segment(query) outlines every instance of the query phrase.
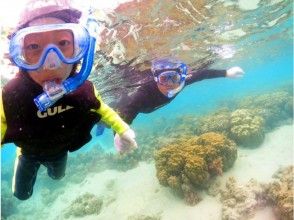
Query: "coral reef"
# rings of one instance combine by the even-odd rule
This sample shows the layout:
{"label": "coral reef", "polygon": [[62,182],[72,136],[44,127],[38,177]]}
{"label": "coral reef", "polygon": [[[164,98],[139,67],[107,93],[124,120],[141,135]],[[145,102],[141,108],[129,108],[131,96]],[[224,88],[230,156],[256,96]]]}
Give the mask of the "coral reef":
{"label": "coral reef", "polygon": [[291,115],[293,119],[293,97],[290,98],[289,97],[285,104],[285,111],[290,117]]}
{"label": "coral reef", "polygon": [[141,215],[133,215],[128,217],[127,220],[160,220],[161,218],[159,214],[150,216],[151,215],[145,215],[139,214]]}
{"label": "coral reef", "polygon": [[267,130],[271,130],[274,126],[275,127],[279,125],[280,121],[284,120],[288,118],[293,118],[293,94],[294,93],[282,90],[256,96],[248,97],[238,103],[239,108],[244,108],[251,109],[255,111],[257,115],[261,116],[265,121],[265,126]]}
{"label": "coral reef", "polygon": [[185,137],[174,142],[156,151],[155,156],[155,160],[158,180],[162,185],[171,187],[175,193],[183,197],[188,204],[193,205],[200,201],[200,199],[196,191],[198,189],[202,189],[207,188],[212,177],[221,174],[232,166],[237,157],[237,151],[236,144],[225,136],[221,134],[210,132],[211,133],[206,133],[198,137]]}
{"label": "coral reef", "polygon": [[167,128],[166,128],[162,131],[167,134],[169,138],[181,138],[183,134],[187,135],[188,136],[192,136],[197,134],[197,129],[199,121],[199,118],[194,115],[182,115],[175,118],[175,121],[171,123],[166,123]]}
{"label": "coral reef", "polygon": [[197,134],[201,134],[209,132],[217,132],[227,134],[229,133],[231,125],[230,123],[231,113],[228,109],[222,109],[210,115],[200,118],[199,121],[197,125]]}
{"label": "coral reef", "polygon": [[137,149],[132,152],[128,154],[121,154],[123,155],[117,154],[110,154],[108,155],[109,159],[107,162],[107,165],[109,169],[113,169],[117,170],[124,171],[131,169],[137,166],[141,158],[139,153],[138,155],[139,149]]}
{"label": "coral reef", "polygon": [[269,183],[258,183],[256,180],[252,179],[245,185],[237,184],[236,180],[232,177],[227,181],[224,188],[222,188],[218,185],[211,190],[214,196],[220,194],[220,199],[222,203],[222,220],[245,220],[253,217],[258,210],[267,207],[272,207],[277,219],[288,220],[292,220],[294,207],[293,200],[293,194],[294,190],[293,183],[293,178],[294,170],[293,166],[291,166],[278,170],[273,176],[275,180]]}
{"label": "coral reef", "polygon": [[280,219],[287,220],[292,220],[294,215],[293,210],[294,209],[293,198],[294,188],[293,184],[294,168],[293,166],[290,166],[283,169],[278,170],[273,176],[276,180],[266,186],[265,191],[266,196],[269,203],[274,206],[274,210],[276,214]]}
{"label": "coral reef", "polygon": [[[216,151],[211,142],[199,137],[191,137],[207,132],[218,132],[226,135],[236,143],[251,146],[257,145],[261,143],[266,132],[293,119],[293,89],[291,84],[291,89],[287,91],[278,91],[246,98],[237,104],[238,110],[232,104],[229,109],[217,109],[215,113],[211,113],[201,116],[198,112],[192,115],[186,115],[166,117],[161,117],[148,129],[144,126],[138,126],[136,130],[139,148],[130,155],[120,155],[116,153],[110,154],[102,149],[98,144],[88,151],[82,151],[75,154],[70,154],[69,157],[66,175],[62,180],[56,183],[48,177],[46,169],[41,167],[38,176],[38,185],[42,185],[41,190],[36,190],[36,194],[41,194],[42,205],[50,205],[66,189],[67,183],[81,183],[89,173],[97,173],[107,169],[126,170],[134,168],[141,161],[152,161],[155,150],[157,157],[160,151],[162,159],[156,159],[158,164],[157,175],[160,183],[171,188],[175,192],[184,198],[188,204],[195,204],[201,199],[197,193],[198,189],[206,188],[215,181],[211,181],[212,177],[221,175],[224,171],[233,165],[236,157],[231,155],[232,150],[225,153],[221,150]],[[293,204],[289,202],[293,199],[290,174],[287,182],[278,178],[275,182],[262,186],[267,189],[263,196],[267,196],[268,205],[273,206],[277,215],[282,219],[290,220],[293,213]],[[22,219],[25,210],[19,201],[12,196],[10,184],[6,183],[12,180],[13,161],[8,165],[2,166],[2,194],[1,199],[2,219]],[[111,197],[102,199],[104,207],[113,202],[116,198]],[[217,195],[219,190],[210,186],[209,195]],[[111,190],[112,184],[110,182],[106,189]],[[158,150],[163,146],[169,147],[162,151]],[[199,151],[201,145],[207,145],[203,149]],[[33,211],[25,211],[29,214]],[[276,175],[281,176],[281,173]]]}
{"label": "coral reef", "polygon": [[64,214],[64,217],[67,218],[72,217],[70,216],[77,217],[82,217],[87,215],[91,215],[93,214],[97,215],[100,213],[102,206],[103,202],[104,201],[93,194],[87,193],[84,194],[76,198],[67,209]]}
{"label": "coral reef", "polygon": [[221,197],[220,199],[223,205],[222,208],[222,220],[245,220],[250,218],[254,216],[256,210],[264,206],[266,202],[263,196],[263,190],[261,184],[257,183],[256,181],[252,179],[245,185],[238,185],[232,176],[226,183],[225,188],[220,190]]}
{"label": "coral reef", "polygon": [[231,125],[230,136],[234,141],[235,139],[236,143],[246,147],[255,147],[261,144],[264,139],[264,129],[263,125],[264,121],[261,117],[256,115],[252,110],[246,109],[238,109],[231,113]]}

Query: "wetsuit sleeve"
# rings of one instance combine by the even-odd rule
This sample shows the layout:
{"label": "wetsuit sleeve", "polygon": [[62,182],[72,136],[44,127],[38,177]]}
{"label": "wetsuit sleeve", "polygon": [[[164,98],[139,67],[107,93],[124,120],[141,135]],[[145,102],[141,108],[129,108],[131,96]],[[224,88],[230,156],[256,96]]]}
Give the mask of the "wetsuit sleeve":
{"label": "wetsuit sleeve", "polygon": [[101,97],[98,93],[98,91],[94,88],[96,97],[99,101],[101,103],[100,108],[96,110],[99,115],[100,113],[101,117],[101,121],[113,129],[116,133],[121,134],[127,130],[129,129],[129,128],[128,124],[125,123],[115,111],[102,101]]}
{"label": "wetsuit sleeve", "polygon": [[0,108],[1,120],[0,118],[1,122],[1,143],[5,135],[7,128],[6,119],[3,106],[2,96],[2,92],[1,90],[0,97]]}
{"label": "wetsuit sleeve", "polygon": [[153,80],[142,85],[135,91],[130,94],[127,93],[122,95],[119,100],[115,102],[112,106],[118,113],[122,117],[124,121],[130,125],[139,113],[150,113],[163,106],[170,102],[172,100],[163,95],[159,90],[155,81]]}
{"label": "wetsuit sleeve", "polygon": [[[129,96],[128,94],[124,94],[120,99],[115,105],[114,108],[123,119],[126,123],[131,124],[141,110],[140,99],[138,99],[138,93],[134,93],[133,95]],[[139,98],[143,99],[145,98],[142,96]]]}
{"label": "wetsuit sleeve", "polygon": [[188,76],[186,81],[186,85],[192,84],[192,83],[206,79],[209,79],[222,77],[226,77],[226,70],[220,70],[206,69],[204,70],[192,71],[190,76]]}

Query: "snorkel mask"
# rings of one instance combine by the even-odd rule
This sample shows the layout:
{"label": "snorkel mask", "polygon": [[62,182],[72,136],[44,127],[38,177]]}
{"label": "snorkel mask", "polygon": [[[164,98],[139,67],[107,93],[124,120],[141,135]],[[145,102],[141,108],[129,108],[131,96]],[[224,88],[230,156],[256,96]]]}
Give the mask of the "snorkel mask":
{"label": "snorkel mask", "polygon": [[[10,56],[13,61],[20,69],[24,70],[25,74],[37,69],[42,68],[52,69],[57,68],[62,62],[66,64],[76,64],[81,61],[81,67],[79,72],[73,74],[66,80],[59,84],[54,81],[49,81],[44,83],[43,88],[44,92],[35,98],[34,101],[40,111],[44,111],[65,95],[75,90],[85,82],[91,71],[93,63],[96,41],[96,37],[98,34],[98,25],[94,17],[88,16],[87,22],[85,27],[76,23],[50,24],[48,25],[34,26],[21,29],[13,34],[11,38],[9,50]],[[36,44],[30,44],[26,47],[25,42],[29,37],[54,30],[54,34],[62,33],[62,40],[52,44],[48,44],[42,48],[42,45]],[[34,57],[37,53],[37,59],[30,59],[27,57]],[[71,43],[71,50],[68,49],[67,44]],[[72,10],[65,9],[67,13],[72,12]],[[38,51],[38,46],[41,49]]]}
{"label": "snorkel mask", "polygon": [[165,59],[162,59],[156,60],[152,62],[152,68],[151,68],[154,78],[155,82],[156,82],[164,86],[174,84],[178,85],[175,89],[169,90],[166,97],[170,98],[174,97],[179,91],[181,91],[185,84],[185,80],[187,76],[187,65],[181,61],[175,60],[168,58]]}

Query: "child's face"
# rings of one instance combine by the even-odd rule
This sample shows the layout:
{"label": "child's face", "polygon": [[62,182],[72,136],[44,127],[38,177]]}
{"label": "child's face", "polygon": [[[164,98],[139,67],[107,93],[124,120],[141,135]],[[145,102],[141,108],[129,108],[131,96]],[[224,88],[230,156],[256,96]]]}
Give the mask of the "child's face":
{"label": "child's face", "polygon": [[[74,41],[73,36],[71,32],[66,30],[58,30],[54,31],[49,31],[41,33],[29,34],[26,37],[24,43],[24,55],[28,61],[32,63],[36,63],[39,59],[42,53],[44,48],[49,44],[53,44],[57,46],[61,51],[65,57],[71,57],[74,52]],[[48,58],[49,53],[46,59],[58,59],[56,62],[59,61],[57,68],[47,68],[45,64],[40,68],[34,71],[29,71],[31,78],[37,83],[42,86],[46,81],[55,81],[56,83],[60,83],[69,77],[72,70],[73,66],[72,64],[66,64],[61,62],[58,57],[54,57],[54,52],[51,51],[53,58]],[[59,19],[50,17],[36,19],[29,23],[29,26],[35,26],[49,24],[55,24],[66,23]]]}

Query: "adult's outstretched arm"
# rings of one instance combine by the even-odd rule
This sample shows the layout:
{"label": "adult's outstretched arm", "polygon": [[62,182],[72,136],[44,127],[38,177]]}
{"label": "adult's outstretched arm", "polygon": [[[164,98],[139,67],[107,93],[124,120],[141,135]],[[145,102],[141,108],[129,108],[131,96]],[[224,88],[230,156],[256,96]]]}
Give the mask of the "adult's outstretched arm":
{"label": "adult's outstretched arm", "polygon": [[192,84],[192,83],[206,79],[209,79],[222,77],[226,77],[227,71],[228,70],[221,70],[209,69],[205,69],[203,70],[195,70],[189,73],[186,80],[186,85]]}

